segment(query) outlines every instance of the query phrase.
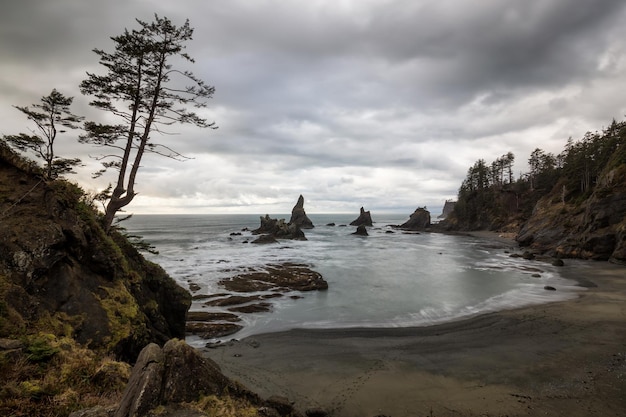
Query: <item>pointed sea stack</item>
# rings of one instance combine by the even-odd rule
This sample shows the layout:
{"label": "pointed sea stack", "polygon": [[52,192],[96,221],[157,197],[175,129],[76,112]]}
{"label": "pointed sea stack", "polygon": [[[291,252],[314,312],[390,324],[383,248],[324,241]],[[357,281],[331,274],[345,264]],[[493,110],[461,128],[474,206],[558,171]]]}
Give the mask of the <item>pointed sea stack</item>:
{"label": "pointed sea stack", "polygon": [[308,218],[304,209],[304,199],[302,195],[300,195],[296,204],[293,208],[291,218],[288,224],[293,224],[297,225],[300,229],[310,229],[314,228],[312,221]]}
{"label": "pointed sea stack", "polygon": [[358,226],[362,225],[367,226],[373,226],[373,223],[371,217],[370,211],[365,211],[363,207],[361,207],[359,217],[350,223],[351,226]]}

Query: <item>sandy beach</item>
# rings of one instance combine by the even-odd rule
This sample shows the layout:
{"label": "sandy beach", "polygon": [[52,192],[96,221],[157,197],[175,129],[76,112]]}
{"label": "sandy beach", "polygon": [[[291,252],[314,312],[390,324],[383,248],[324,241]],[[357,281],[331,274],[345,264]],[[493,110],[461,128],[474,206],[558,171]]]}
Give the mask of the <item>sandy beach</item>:
{"label": "sandy beach", "polygon": [[299,411],[320,407],[334,417],[475,416],[626,416],[626,268],[608,263],[566,260],[562,275],[582,282],[580,296],[573,300],[492,313],[445,324],[419,328],[299,330],[255,336],[217,348],[203,350],[204,354],[218,362],[224,373],[263,396],[280,395],[290,399]]}

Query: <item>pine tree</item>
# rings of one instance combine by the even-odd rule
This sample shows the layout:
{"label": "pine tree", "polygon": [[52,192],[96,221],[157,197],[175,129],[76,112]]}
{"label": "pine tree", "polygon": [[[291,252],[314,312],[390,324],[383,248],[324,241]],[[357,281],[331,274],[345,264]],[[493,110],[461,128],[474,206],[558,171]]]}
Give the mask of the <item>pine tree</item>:
{"label": "pine tree", "polygon": [[[193,30],[187,21],[180,27],[173,25],[170,19],[155,16],[155,20],[149,23],[138,20],[139,28],[111,38],[114,43],[114,51],[109,53],[99,49],[93,49],[107,71],[105,75],[87,74],[88,78],[80,84],[82,94],[93,96],[92,106],[110,113],[121,121],[116,126],[90,122],[85,124],[86,133],[80,141],[114,149],[113,153],[100,156],[104,169],[95,174],[100,175],[110,167],[118,170],[117,180],[105,209],[104,226],[109,229],[117,212],[130,203],[136,195],[135,182],[144,153],[151,152],[170,158],[180,160],[186,158],[168,146],[154,143],[152,135],[164,132],[162,128],[176,123],[191,124],[203,128],[216,128],[214,123],[209,123],[188,108],[201,108],[206,106],[206,99],[212,98],[214,87],[209,86],[190,72],[174,68],[172,61],[194,63],[193,59],[184,51],[186,42],[192,39]],[[186,87],[180,87],[186,83],[191,83]]]}
{"label": "pine tree", "polygon": [[67,132],[61,127],[73,129],[79,128],[78,124],[83,118],[70,113],[70,106],[73,101],[73,97],[66,97],[55,89],[48,95],[41,98],[41,104],[33,104],[32,108],[28,107],[13,106],[26,115],[28,120],[34,121],[36,128],[31,134],[21,133],[17,135],[7,135],[2,138],[12,147],[23,152],[32,151],[37,158],[44,159],[44,174],[46,178],[51,179],[64,174],[72,172],[73,168],[81,163],[80,159],[75,158],[71,159],[59,157],[55,154],[54,145],[58,134]]}

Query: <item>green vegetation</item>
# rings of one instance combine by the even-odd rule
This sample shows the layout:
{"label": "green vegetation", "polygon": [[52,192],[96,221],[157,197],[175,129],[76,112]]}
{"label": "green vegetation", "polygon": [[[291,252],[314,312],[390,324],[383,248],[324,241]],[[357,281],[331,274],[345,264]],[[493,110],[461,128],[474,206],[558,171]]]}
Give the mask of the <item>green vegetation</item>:
{"label": "green vegetation", "polygon": [[112,404],[118,401],[130,375],[130,365],[115,361],[109,357],[98,355],[94,351],[78,345],[72,338],[60,337],[44,333],[37,333],[24,339],[25,348],[20,351],[7,351],[0,354],[0,371],[3,376],[3,384],[0,388],[0,414],[8,416],[31,416],[54,417],[67,415],[71,412],[84,407]]}
{"label": "green vegetation", "polygon": [[151,342],[163,343],[171,334],[180,337],[184,332],[184,314],[188,306],[188,293],[176,285],[161,268],[145,260],[130,241],[114,228],[108,235],[101,226],[102,213],[97,210],[93,198],[76,185],[62,179],[41,179],[42,173],[4,143],[0,143],[0,191],[4,197],[0,201],[1,231],[7,238],[0,241],[0,338],[6,341],[0,352],[0,372],[4,379],[0,387],[0,415],[15,416],[66,416],[72,411],[97,405],[108,406],[118,402],[129,377],[130,366],[121,360],[132,361],[142,347]]}
{"label": "green vegetation", "polygon": [[505,229],[516,230],[523,221],[528,219],[540,198],[551,194],[553,202],[578,207],[590,197],[593,192],[610,192],[611,184],[602,184],[600,179],[616,168],[623,169],[626,162],[626,123],[613,120],[609,126],[601,132],[588,133],[579,141],[568,140],[564,150],[557,156],[537,148],[529,155],[528,163],[531,171],[514,180],[511,173],[514,158],[510,152],[489,165],[482,158],[469,168],[468,173],[459,190],[457,202],[450,223],[462,229]]}
{"label": "green vegetation", "polygon": [[49,95],[41,98],[41,104],[32,104],[33,108],[16,106],[14,107],[26,115],[27,119],[33,122],[37,128],[34,132],[39,132],[30,135],[23,133],[16,135],[7,135],[2,138],[7,144],[20,151],[33,153],[36,157],[44,160],[44,174],[49,180],[63,174],[72,172],[73,167],[80,164],[80,159],[70,159],[57,156],[54,150],[54,144],[58,134],[66,132],[61,128],[77,129],[82,118],[71,113],[69,108],[73,101],[73,97],[66,97],[54,88]]}

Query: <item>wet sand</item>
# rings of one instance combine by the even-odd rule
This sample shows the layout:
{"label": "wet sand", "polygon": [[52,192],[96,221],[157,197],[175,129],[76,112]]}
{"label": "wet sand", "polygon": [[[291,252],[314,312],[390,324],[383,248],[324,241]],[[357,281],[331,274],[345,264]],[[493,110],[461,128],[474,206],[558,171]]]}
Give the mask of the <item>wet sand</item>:
{"label": "wet sand", "polygon": [[289,398],[300,411],[319,407],[335,417],[417,416],[626,416],[626,267],[604,263],[593,263],[567,260],[562,275],[576,279],[589,288],[582,289],[578,299],[487,314],[451,323],[421,328],[301,330],[255,336],[218,348],[204,350],[205,354],[218,362],[224,373],[265,397],[279,395]]}

